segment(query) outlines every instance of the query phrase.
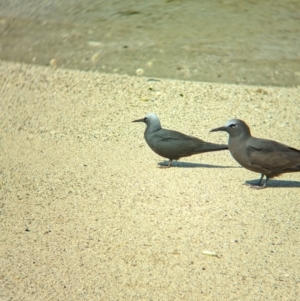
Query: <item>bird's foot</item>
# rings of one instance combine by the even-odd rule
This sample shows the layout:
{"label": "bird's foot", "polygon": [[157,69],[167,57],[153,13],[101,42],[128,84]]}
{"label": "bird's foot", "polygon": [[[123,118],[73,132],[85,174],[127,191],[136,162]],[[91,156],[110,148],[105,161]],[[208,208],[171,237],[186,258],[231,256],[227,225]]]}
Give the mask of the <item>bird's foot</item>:
{"label": "bird's foot", "polygon": [[170,160],[168,164],[168,165],[159,164],[158,168],[159,167],[160,168],[170,168],[172,165],[172,160]]}
{"label": "bird's foot", "polygon": [[250,188],[260,190],[258,189],[262,189],[266,188],[268,180],[270,179],[268,178],[270,177],[266,176],[266,180],[265,180],[264,184],[262,184],[263,180],[264,174],[261,174],[261,178],[260,179],[257,183],[258,184],[247,184],[249,183],[245,184]]}
{"label": "bird's foot", "polygon": [[252,189],[257,189],[257,190],[266,188],[266,185],[254,184],[245,183],[244,185],[247,186]]}
{"label": "bird's foot", "polygon": [[264,185],[249,185],[249,188],[256,189],[258,190],[266,188],[266,186]]}
{"label": "bird's foot", "polygon": [[168,165],[159,165],[156,167],[163,169],[169,168],[172,166]]}

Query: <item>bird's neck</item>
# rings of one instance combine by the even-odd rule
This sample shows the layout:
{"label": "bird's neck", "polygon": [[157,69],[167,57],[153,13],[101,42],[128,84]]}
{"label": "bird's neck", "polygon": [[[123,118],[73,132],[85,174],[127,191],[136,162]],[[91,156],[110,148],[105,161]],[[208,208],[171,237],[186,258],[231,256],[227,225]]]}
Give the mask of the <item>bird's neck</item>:
{"label": "bird's neck", "polygon": [[245,134],[244,132],[243,134],[236,136],[229,136],[229,139],[228,144],[229,148],[233,146],[236,147],[238,145],[243,144],[243,142],[248,140],[251,136],[252,135],[247,133]]}
{"label": "bird's neck", "polygon": [[147,128],[145,130],[145,134],[151,134],[160,130],[161,128],[161,126],[159,125],[155,126],[157,125],[153,126],[147,126]]}

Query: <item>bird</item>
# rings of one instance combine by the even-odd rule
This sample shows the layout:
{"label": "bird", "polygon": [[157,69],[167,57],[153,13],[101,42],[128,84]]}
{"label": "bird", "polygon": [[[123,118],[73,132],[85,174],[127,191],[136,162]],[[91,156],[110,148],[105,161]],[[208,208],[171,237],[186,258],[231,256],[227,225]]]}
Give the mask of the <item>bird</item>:
{"label": "bird", "polygon": [[206,142],[197,138],[192,136],[186,135],[177,131],[165,129],[162,128],[160,121],[156,114],[152,113],[148,113],[144,118],[131,121],[134,122],[143,122],[147,125],[144,133],[144,137],[147,143],[152,150],[157,154],[165,158],[169,159],[169,163],[167,167],[172,167],[172,161],[180,159],[181,157],[185,157],[206,152],[219,151],[228,149],[228,146],[224,144],[217,144]]}
{"label": "bird", "polygon": [[[224,126],[213,129],[209,132],[225,131],[229,134],[228,147],[233,158],[243,167],[251,171],[256,172],[261,174],[260,180],[254,185],[250,185],[251,188],[261,189],[267,187],[268,180],[284,173],[293,172],[300,172],[300,150],[272,140],[257,138],[251,136],[250,128],[243,120],[237,119],[233,119],[226,122]],[[265,176],[266,178],[264,183],[262,183]]]}

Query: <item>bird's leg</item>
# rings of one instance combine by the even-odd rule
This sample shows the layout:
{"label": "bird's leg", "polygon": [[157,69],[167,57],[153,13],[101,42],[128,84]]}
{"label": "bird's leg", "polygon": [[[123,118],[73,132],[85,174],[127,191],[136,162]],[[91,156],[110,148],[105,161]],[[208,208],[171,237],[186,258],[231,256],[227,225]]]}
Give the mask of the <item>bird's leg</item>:
{"label": "bird's leg", "polygon": [[169,162],[167,166],[163,165],[160,165],[159,168],[170,168],[172,165],[172,160],[169,160]]}
{"label": "bird's leg", "polygon": [[264,175],[265,174],[261,174],[261,177],[259,181],[256,185],[250,185],[250,188],[257,189],[261,189],[266,188],[266,185],[269,178],[267,177],[269,176],[266,176],[266,180],[264,184],[265,185],[261,185]]}
{"label": "bird's leg", "polygon": [[265,188],[267,185],[267,181],[268,183],[269,177],[267,175],[266,178],[265,182],[263,186]]}
{"label": "bird's leg", "polygon": [[265,174],[261,174],[261,177],[258,183],[257,182],[257,186],[261,186],[261,183],[263,179],[264,175]]}

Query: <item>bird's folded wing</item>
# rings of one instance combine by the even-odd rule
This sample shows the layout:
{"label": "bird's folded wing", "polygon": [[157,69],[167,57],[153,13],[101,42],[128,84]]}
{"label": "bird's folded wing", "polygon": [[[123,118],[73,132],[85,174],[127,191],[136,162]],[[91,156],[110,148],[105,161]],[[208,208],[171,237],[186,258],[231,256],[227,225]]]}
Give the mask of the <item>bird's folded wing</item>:
{"label": "bird's folded wing", "polygon": [[251,164],[254,165],[259,166],[267,170],[278,171],[282,171],[288,168],[292,168],[295,164],[295,155],[294,150],[283,144],[274,141],[262,139],[258,139],[250,142],[247,146],[247,153],[250,159]]}
{"label": "bird's folded wing", "polygon": [[260,166],[265,169],[269,170],[270,169],[275,171],[276,169],[281,170],[281,169],[289,166],[290,160],[284,153],[280,152],[272,151],[272,152],[262,149],[256,149],[251,152],[250,156],[251,164]]}
{"label": "bird's folded wing", "polygon": [[177,158],[184,156],[191,155],[195,152],[194,151],[197,146],[197,144],[193,138],[184,134],[173,131],[169,131],[163,133],[163,132],[156,136],[155,143],[153,143],[153,147],[162,155],[168,157],[166,156]]}
{"label": "bird's folded wing", "polygon": [[159,137],[161,141],[173,141],[177,140],[184,141],[193,141],[195,138],[192,137],[176,131],[170,130],[161,130],[157,136],[158,137]]}

